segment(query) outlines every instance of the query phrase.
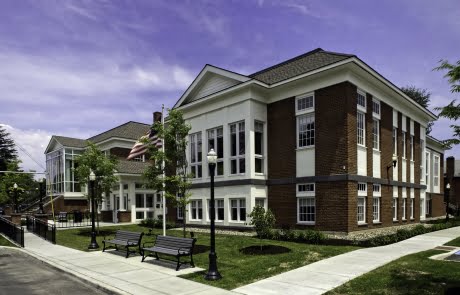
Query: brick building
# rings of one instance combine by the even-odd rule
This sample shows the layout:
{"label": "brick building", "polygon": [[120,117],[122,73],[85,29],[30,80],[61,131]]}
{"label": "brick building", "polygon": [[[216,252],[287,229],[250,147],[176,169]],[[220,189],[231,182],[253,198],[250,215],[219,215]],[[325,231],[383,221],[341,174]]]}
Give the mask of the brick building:
{"label": "brick building", "polygon": [[216,226],[247,227],[247,215],[256,204],[274,211],[279,225],[345,232],[419,222],[429,216],[443,216],[443,177],[443,151],[438,140],[425,135],[427,123],[437,117],[407,96],[397,87],[354,55],[330,52],[317,49],[247,76],[209,65],[205,66],[173,108],[181,109],[191,128],[187,153],[191,172],[194,176],[192,190],[192,201],[186,213],[170,210],[169,218],[186,219],[188,224],[204,225],[209,223],[209,176],[206,155],[212,147],[218,154],[216,174]]}
{"label": "brick building", "polygon": [[[146,134],[150,129],[150,125],[134,122],[128,122],[119,126],[87,139],[80,139],[53,135],[45,151],[46,157],[46,168],[48,188],[47,192],[48,196],[53,195],[55,212],[89,209],[87,199],[87,188],[80,185],[72,170],[75,166],[75,158],[84,152],[87,141],[93,142],[108,155],[115,155],[119,161],[115,175],[120,181],[113,187],[109,196],[104,196],[103,201],[99,208],[102,214],[103,221],[114,222],[133,222],[148,218],[158,218],[158,215],[162,215],[162,207],[161,196],[151,189],[147,189],[143,183],[142,175],[146,167],[145,154],[129,161],[125,160],[137,139]],[[46,210],[51,212],[51,204],[47,204]]]}

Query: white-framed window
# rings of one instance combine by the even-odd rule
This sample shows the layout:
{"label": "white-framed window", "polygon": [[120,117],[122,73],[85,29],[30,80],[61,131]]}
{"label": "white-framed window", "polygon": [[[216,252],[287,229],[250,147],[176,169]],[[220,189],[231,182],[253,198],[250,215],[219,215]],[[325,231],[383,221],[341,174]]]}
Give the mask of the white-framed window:
{"label": "white-framed window", "polygon": [[297,132],[298,134],[297,138],[297,142],[298,148],[309,147],[314,146],[315,142],[315,114],[313,113],[306,114],[297,116]]}
{"label": "white-framed window", "polygon": [[373,114],[378,115],[376,116],[380,116],[380,101],[376,100],[373,99],[372,104],[372,108]]}
{"label": "white-framed window", "polygon": [[231,206],[231,210],[230,219],[232,221],[238,221],[236,222],[246,221],[246,199],[231,199],[230,202]]}
{"label": "white-framed window", "polygon": [[424,154],[425,156],[424,142],[425,141],[421,139],[420,142],[420,179],[422,183],[425,179],[424,166],[425,161],[423,159]]}
{"label": "white-framed window", "polygon": [[433,157],[433,186],[439,186],[439,166],[440,168],[439,161],[439,156],[435,155]]}
{"label": "white-framed window", "polygon": [[425,162],[426,160],[425,167],[426,167],[425,172],[425,183],[428,188],[430,184],[430,154],[431,153],[427,152],[425,154]]}
{"label": "white-framed window", "polygon": [[296,99],[296,112],[300,112],[308,110],[314,109],[314,95],[313,93],[309,93],[298,97]]}
{"label": "white-framed window", "polygon": [[410,137],[410,160],[413,161],[414,161],[414,137],[412,134]]}
{"label": "white-framed window", "polygon": [[231,166],[230,173],[233,174],[244,174],[245,172],[245,122],[243,121],[236,123],[230,124],[230,162]]}
{"label": "white-framed window", "polygon": [[145,154],[142,155],[138,156],[137,156],[132,159],[132,161],[141,162],[145,162]]}
{"label": "white-framed window", "polygon": [[358,224],[361,224],[366,223],[366,206],[367,188],[367,184],[365,183],[358,183],[358,187],[357,206],[357,220]]}
{"label": "white-framed window", "polygon": [[203,200],[192,200],[190,204],[191,204],[191,220],[202,220],[203,216],[202,201]]}
{"label": "white-framed window", "polygon": [[297,222],[307,224],[314,224],[316,219],[316,211],[315,188],[315,183],[303,183],[301,184],[297,184]]}
{"label": "white-framed window", "polygon": [[255,121],[254,124],[255,147],[254,153],[255,157],[255,173],[264,173],[264,143],[263,145],[264,138],[263,134],[264,128],[264,123],[263,123],[259,121]]}
{"label": "white-framed window", "polygon": [[397,219],[398,199],[397,197],[393,197],[392,204],[393,220],[394,221],[398,220]]}
{"label": "white-framed window", "polygon": [[190,163],[192,178],[202,178],[202,137],[201,132],[196,132],[198,133],[191,134],[190,137]]}
{"label": "white-framed window", "polygon": [[[403,198],[402,201],[402,219],[405,220],[406,218],[406,208],[407,198]],[[403,189],[405,189],[404,187]]]}
{"label": "white-framed window", "polygon": [[265,208],[265,199],[263,198],[256,198],[255,201],[255,206],[259,206],[260,207]]}
{"label": "white-framed window", "polygon": [[379,142],[379,136],[380,130],[379,125],[380,121],[377,119],[373,119],[373,149],[378,150],[379,150],[380,147]]}
{"label": "white-framed window", "polygon": [[393,134],[392,138],[393,142],[392,141],[393,149],[393,155],[397,155],[397,128],[393,128]]}
{"label": "white-framed window", "polygon": [[366,97],[365,93],[359,90],[358,89],[357,96],[357,107],[362,109],[364,112],[366,109]]}
{"label": "white-framed window", "polygon": [[366,146],[365,145],[365,117],[364,113],[360,112],[357,112],[357,141],[358,145]]}
{"label": "white-framed window", "polygon": [[402,158],[405,159],[406,157],[406,132],[404,131],[402,131]]}
{"label": "white-framed window", "polygon": [[209,151],[213,148],[217,155],[217,161],[216,165],[215,174],[216,176],[223,175],[224,173],[224,153],[223,132],[223,128],[221,127],[216,127],[218,128],[211,129],[207,131],[208,142],[208,146],[207,151]]}
{"label": "white-framed window", "polygon": [[410,198],[410,219],[414,219],[414,198]]}
{"label": "white-framed window", "polygon": [[[182,220],[183,220],[185,214],[184,209],[184,208],[180,206],[178,206],[177,209],[177,219]],[[182,198],[182,195],[180,194],[178,194],[176,198],[178,199]]]}
{"label": "white-framed window", "polygon": [[379,184],[373,184],[373,222],[376,223],[380,222],[380,213],[381,195],[381,185]]}
{"label": "white-framed window", "polygon": [[[215,221],[224,221],[224,200],[222,199],[215,199]],[[211,215],[211,204],[209,199],[208,201],[208,220],[212,219],[211,218],[210,213]]]}

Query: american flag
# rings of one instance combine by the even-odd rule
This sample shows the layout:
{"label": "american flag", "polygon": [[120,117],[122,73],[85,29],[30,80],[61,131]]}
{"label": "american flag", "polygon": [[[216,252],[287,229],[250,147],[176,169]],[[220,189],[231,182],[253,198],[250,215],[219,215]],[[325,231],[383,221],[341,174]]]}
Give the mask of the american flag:
{"label": "american flag", "polygon": [[[152,129],[150,129],[150,131],[146,134],[140,138],[138,140],[134,145],[129,154],[126,160],[130,160],[136,157],[143,155],[148,149],[149,145],[152,145],[158,148],[162,148],[162,140],[157,136],[157,132]],[[161,112],[157,112],[153,115],[155,116],[154,121],[161,121]]]}

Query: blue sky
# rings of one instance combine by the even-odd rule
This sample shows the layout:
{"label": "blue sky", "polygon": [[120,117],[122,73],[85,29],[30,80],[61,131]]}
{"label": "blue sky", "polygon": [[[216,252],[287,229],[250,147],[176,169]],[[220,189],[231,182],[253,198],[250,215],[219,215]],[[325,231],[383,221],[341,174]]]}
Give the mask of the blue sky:
{"label": "blue sky", "polygon": [[[412,85],[428,89],[432,94],[431,107],[442,106],[457,97],[449,92],[449,87],[441,72],[432,71],[440,59],[459,60],[460,36],[460,4],[456,1],[355,1],[266,0],[162,1],[158,0],[132,1],[66,1],[19,1],[8,0],[0,2],[0,121],[19,144],[44,164],[43,152],[52,134],[86,138],[128,121],[151,122],[153,111],[160,110],[162,104],[170,108],[206,63],[242,73],[248,74],[319,47],[327,50],[355,54],[395,84],[399,86]],[[441,140],[450,136],[449,121],[441,120],[434,125],[432,134]],[[21,153],[25,169],[43,170]],[[460,159],[460,147],[445,153]]]}

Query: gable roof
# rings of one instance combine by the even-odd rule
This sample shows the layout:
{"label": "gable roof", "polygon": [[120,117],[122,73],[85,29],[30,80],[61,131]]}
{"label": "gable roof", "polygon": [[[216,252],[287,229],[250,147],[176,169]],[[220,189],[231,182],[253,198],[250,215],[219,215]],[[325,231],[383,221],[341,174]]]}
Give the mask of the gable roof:
{"label": "gable roof", "polygon": [[117,173],[124,174],[142,174],[146,171],[145,170],[149,163],[145,162],[140,162],[125,160],[119,159],[118,164],[116,169]]}
{"label": "gable roof", "polygon": [[57,136],[53,135],[53,138],[57,141],[62,145],[66,147],[69,147],[82,148],[86,147],[86,141],[82,139],[67,137],[61,136]]}
{"label": "gable roof", "polygon": [[96,143],[103,141],[110,138],[115,137],[129,139],[136,140],[147,133],[150,129],[150,125],[131,121],[126,123],[94,136],[87,139],[89,141]]}
{"label": "gable roof", "polygon": [[321,47],[288,60],[257,72],[248,76],[250,77],[270,85],[314,70],[325,66],[353,57],[357,57],[354,55],[325,51]]}

